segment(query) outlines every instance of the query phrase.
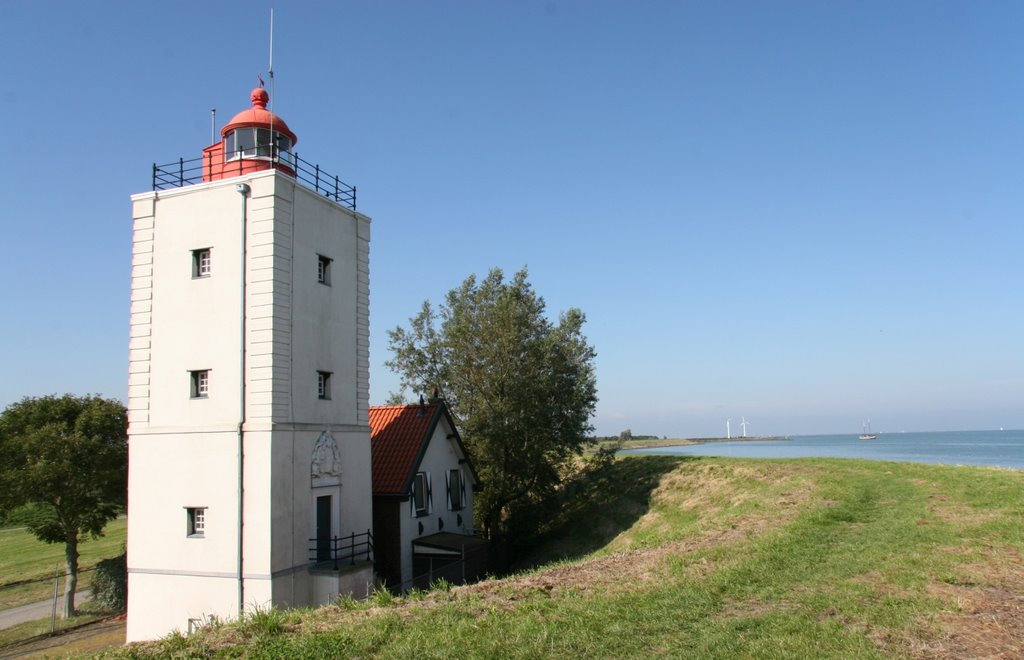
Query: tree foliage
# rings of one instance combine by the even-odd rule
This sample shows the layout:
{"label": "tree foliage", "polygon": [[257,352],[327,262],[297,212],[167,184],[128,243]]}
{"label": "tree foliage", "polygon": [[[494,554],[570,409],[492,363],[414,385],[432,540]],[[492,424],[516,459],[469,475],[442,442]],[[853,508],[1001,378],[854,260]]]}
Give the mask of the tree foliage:
{"label": "tree foliage", "polygon": [[127,481],[127,417],[125,407],[118,401],[93,396],[79,397],[66,395],[24,399],[0,413],[0,510],[5,513],[31,504],[35,514],[26,519],[27,526],[38,539],[48,543],[64,543],[67,574],[64,616],[74,614],[74,598],[78,569],[78,543],[87,536],[98,537],[107,522],[115,517],[126,503]]}
{"label": "tree foliage", "polygon": [[581,332],[586,317],[575,307],[561,314],[557,326],[545,317],[545,303],[528,282],[525,268],[506,281],[501,269],[494,269],[480,282],[472,275],[459,287],[450,291],[436,310],[427,300],[407,328],[398,327],[388,332],[393,358],[385,364],[401,376],[402,387],[425,393],[438,391],[446,400],[485,488],[475,499],[476,520],[490,535],[508,529],[520,511],[554,491],[568,462],[583,451],[596,403],[595,352]]}

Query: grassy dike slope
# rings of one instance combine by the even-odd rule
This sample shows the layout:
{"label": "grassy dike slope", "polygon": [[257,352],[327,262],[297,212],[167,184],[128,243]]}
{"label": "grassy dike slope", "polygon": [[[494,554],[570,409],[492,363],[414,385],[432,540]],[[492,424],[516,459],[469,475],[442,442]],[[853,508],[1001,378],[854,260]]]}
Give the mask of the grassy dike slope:
{"label": "grassy dike slope", "polygon": [[256,613],[243,623],[127,648],[120,653],[127,656],[366,657],[639,657],[651,655],[717,657],[947,657],[1024,655],[1024,472],[845,460],[741,460],[709,458],[629,457],[620,460],[576,490],[539,551],[544,556],[570,557],[516,576],[397,600],[382,594],[366,603],[345,602],[318,610]]}

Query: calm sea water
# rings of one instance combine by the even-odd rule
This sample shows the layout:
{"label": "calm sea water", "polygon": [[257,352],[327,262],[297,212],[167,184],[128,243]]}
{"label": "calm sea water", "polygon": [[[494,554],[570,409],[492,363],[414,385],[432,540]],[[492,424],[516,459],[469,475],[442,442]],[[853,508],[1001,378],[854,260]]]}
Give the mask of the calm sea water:
{"label": "calm sea water", "polygon": [[879,434],[876,440],[859,440],[856,435],[794,436],[788,440],[730,442],[719,442],[696,445],[630,450],[621,452],[627,454],[658,454],[764,458],[830,457],[960,465],[991,466],[1024,469],[1024,431],[1018,430],[1000,431],[927,432]]}

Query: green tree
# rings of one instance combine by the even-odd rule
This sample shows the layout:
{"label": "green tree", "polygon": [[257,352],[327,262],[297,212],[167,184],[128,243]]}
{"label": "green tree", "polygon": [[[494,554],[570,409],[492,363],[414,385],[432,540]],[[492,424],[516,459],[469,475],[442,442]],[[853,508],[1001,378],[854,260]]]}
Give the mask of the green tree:
{"label": "green tree", "polygon": [[544,301],[529,284],[525,267],[508,282],[500,269],[494,269],[480,282],[473,275],[447,294],[443,303],[435,310],[428,300],[407,328],[399,327],[388,332],[393,357],[386,364],[401,376],[402,387],[425,393],[436,391],[444,396],[485,488],[474,500],[477,523],[491,537],[510,528],[519,513],[555,491],[569,462],[585,448],[596,403],[595,352],[581,332],[586,317],[575,307],[561,314],[557,326],[546,319]]}
{"label": "green tree", "polygon": [[67,395],[23,399],[0,413],[0,513],[32,504],[37,513],[26,522],[30,530],[40,541],[64,544],[67,573],[63,617],[74,615],[78,570],[78,544],[88,536],[99,537],[106,523],[117,515],[126,502],[127,480],[127,417],[125,407],[119,402],[94,396],[78,397]]}

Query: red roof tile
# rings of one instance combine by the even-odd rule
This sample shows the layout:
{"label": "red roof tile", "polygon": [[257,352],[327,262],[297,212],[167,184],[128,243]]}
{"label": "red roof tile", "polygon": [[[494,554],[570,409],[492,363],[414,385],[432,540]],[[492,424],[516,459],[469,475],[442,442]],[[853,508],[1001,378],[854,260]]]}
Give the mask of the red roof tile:
{"label": "red roof tile", "polygon": [[373,495],[404,495],[417,462],[429,439],[428,433],[432,430],[438,413],[438,404],[393,406],[372,406],[368,409],[371,433],[372,489]]}

